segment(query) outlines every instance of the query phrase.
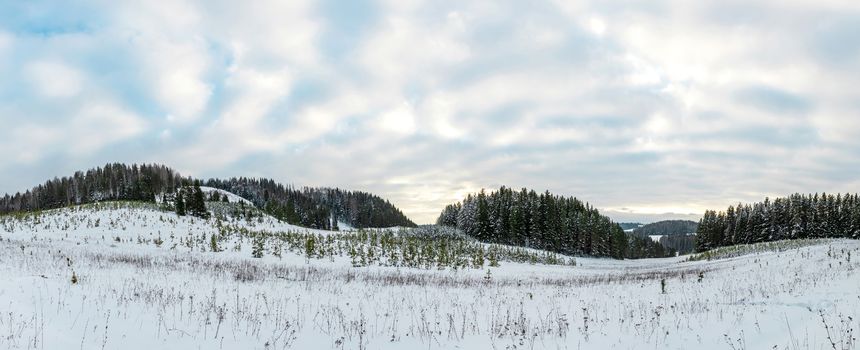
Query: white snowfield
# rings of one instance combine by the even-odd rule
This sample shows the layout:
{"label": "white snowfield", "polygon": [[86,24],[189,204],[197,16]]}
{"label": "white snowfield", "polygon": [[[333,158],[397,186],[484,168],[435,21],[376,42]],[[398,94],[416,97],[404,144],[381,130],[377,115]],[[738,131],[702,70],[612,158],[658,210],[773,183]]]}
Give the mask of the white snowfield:
{"label": "white snowfield", "polygon": [[[710,261],[686,262],[685,257],[628,261],[578,258],[576,267],[504,263],[501,267],[459,270],[431,270],[373,266],[354,268],[346,258],[312,260],[293,254],[252,259],[248,241],[239,249],[203,252],[180,244],[184,238],[219,232],[213,222],[172,215],[149,207],[104,206],[97,210],[65,209],[51,211],[29,226],[0,216],[0,349],[566,349],[855,349],[860,328],[860,241],[823,239],[798,248],[763,252]],[[236,220],[232,225],[267,231],[300,229],[263,216],[255,221]]]}

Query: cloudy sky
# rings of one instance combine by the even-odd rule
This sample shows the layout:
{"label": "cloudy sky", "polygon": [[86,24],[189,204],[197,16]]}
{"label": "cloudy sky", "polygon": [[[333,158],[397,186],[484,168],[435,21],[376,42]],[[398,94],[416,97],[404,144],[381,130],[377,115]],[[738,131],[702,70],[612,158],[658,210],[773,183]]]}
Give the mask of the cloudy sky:
{"label": "cloudy sky", "polygon": [[528,187],[583,198],[619,219],[651,220],[664,213],[688,214],[795,192],[857,192],[860,179],[860,2],[847,0],[463,1],[362,0],[358,1],[33,1],[0,1],[0,193],[21,191],[47,179],[110,162],[159,162],[196,177],[262,176],[298,185],[329,186],[370,191],[389,199],[417,222],[432,222],[442,207],[481,187]]}

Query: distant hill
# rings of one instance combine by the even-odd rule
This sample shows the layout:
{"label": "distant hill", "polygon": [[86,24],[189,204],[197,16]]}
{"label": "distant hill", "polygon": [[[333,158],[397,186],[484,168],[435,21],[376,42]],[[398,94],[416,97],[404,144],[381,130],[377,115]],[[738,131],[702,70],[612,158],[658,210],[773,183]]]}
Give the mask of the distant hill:
{"label": "distant hill", "polygon": [[658,235],[664,236],[681,235],[695,233],[698,227],[698,223],[693,221],[685,220],[666,220],[645,225],[634,230],[633,234],[640,237]]}
{"label": "distant hill", "polygon": [[642,223],[634,222],[624,222],[622,223],[618,223],[618,224],[624,231],[635,229],[640,227],[644,225]]}
{"label": "distant hill", "polygon": [[0,198],[0,214],[24,211],[36,211],[104,201],[132,201],[155,202],[166,194],[173,194],[185,186],[203,185],[235,193],[271,215],[290,224],[319,229],[336,229],[338,220],[356,228],[401,226],[408,227],[416,226],[402,212],[388,201],[369,193],[327,188],[304,188],[298,189],[280,184],[268,179],[235,178],[226,180],[211,179],[205,182],[189,177],[183,177],[176,171],[166,166],[157,164],[131,164],[112,163],[85,171],[79,171],[71,176],[52,179],[22,193],[8,194]]}
{"label": "distant hill", "polygon": [[666,220],[645,225],[641,227],[634,229],[630,234],[635,237],[649,237],[660,244],[668,252],[676,252],[680,254],[688,254],[692,252],[694,248],[695,233],[698,227],[698,223],[693,221],[685,220]]}
{"label": "distant hill", "polygon": [[682,255],[690,254],[694,251],[695,247],[695,234],[678,234],[674,235],[668,235],[660,237],[659,242],[663,247],[669,250],[672,250]]}
{"label": "distant hill", "polygon": [[247,199],[270,214],[293,224],[322,229],[334,229],[338,221],[346,223],[355,228],[384,227],[416,227],[415,223],[410,220],[397,208],[388,201],[370,193],[355,191],[347,191],[336,188],[317,188],[305,187],[300,189],[278,183],[270,179],[232,178],[227,180],[209,179],[204,185],[234,193]]}

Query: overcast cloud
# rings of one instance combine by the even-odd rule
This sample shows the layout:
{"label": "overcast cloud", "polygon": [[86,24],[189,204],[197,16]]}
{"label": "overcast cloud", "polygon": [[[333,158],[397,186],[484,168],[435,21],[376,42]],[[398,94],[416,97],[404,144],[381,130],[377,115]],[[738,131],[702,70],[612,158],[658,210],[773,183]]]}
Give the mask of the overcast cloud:
{"label": "overcast cloud", "polygon": [[22,191],[47,179],[111,162],[159,162],[197,177],[262,176],[298,185],[329,186],[370,191],[391,200],[416,222],[431,223],[444,205],[461,199],[465,193],[505,185],[576,196],[606,210],[618,220],[651,220],[658,217],[685,217],[732,204],[800,192],[858,192],[860,180],[860,2],[827,0],[699,1],[334,1],[174,1],[39,1],[7,1],[0,4],[0,193]]}

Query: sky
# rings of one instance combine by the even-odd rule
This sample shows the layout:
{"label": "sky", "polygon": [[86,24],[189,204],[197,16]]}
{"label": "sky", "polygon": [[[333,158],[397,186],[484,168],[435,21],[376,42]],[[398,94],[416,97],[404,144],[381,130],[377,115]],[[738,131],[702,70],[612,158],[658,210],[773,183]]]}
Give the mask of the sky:
{"label": "sky", "polygon": [[652,221],[663,218],[696,218],[706,210],[798,192],[858,192],[860,178],[860,2],[844,0],[466,1],[365,0],[345,1],[35,1],[0,1],[0,193],[23,191],[46,180],[112,162],[164,163],[187,175],[203,178],[242,176],[265,177],[300,186],[327,186],[372,192],[390,200],[417,223],[432,223],[444,206],[482,188],[526,187],[584,199],[619,221]]}

